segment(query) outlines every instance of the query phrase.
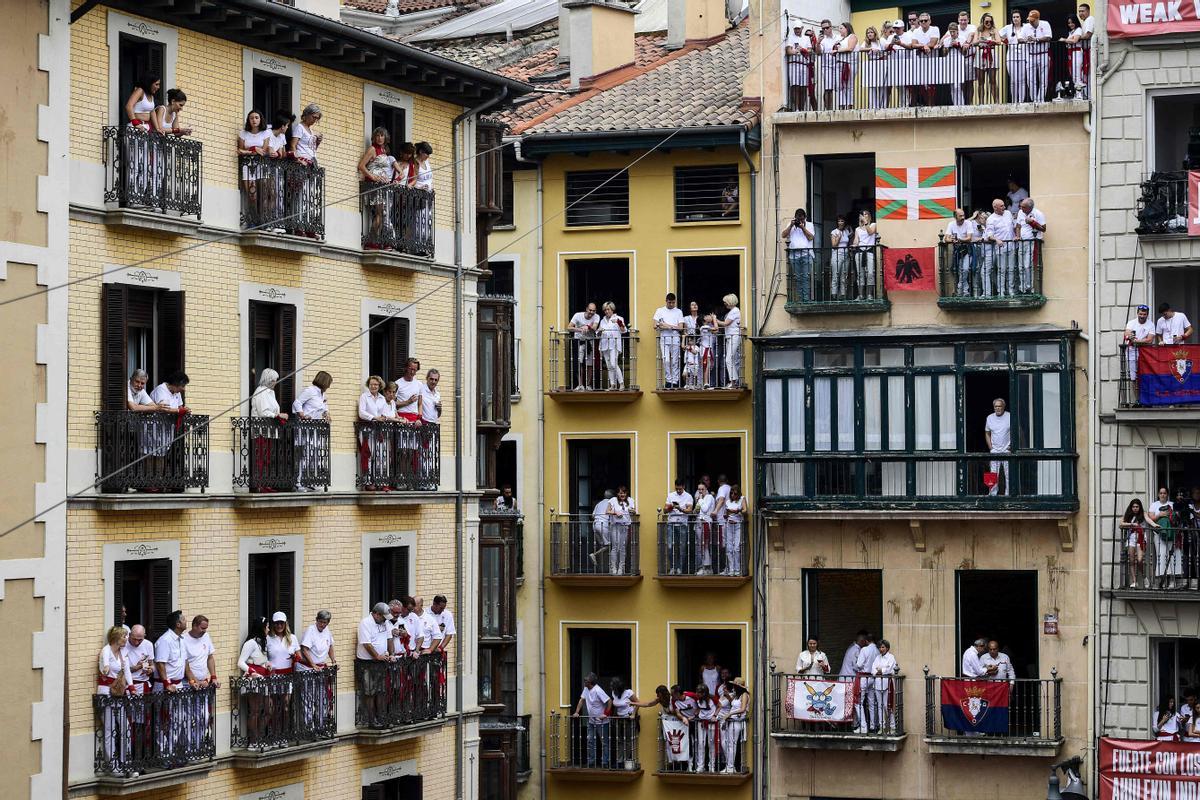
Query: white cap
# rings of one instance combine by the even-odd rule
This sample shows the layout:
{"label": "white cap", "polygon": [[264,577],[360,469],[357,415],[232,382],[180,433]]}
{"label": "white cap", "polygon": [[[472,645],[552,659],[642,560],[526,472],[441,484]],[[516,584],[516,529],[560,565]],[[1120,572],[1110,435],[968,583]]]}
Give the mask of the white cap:
{"label": "white cap", "polygon": [[287,622],[287,617],[285,613],[281,611],[278,611],[273,614],[272,618],[272,622]]}

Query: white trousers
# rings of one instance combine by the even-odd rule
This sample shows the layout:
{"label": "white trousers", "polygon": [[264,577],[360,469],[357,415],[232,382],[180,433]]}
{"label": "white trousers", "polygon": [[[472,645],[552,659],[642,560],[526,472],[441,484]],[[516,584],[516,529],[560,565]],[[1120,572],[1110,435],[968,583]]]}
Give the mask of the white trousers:
{"label": "white trousers", "polygon": [[609,526],[611,549],[609,556],[610,560],[610,574],[615,575],[622,575],[627,574],[627,558],[626,554],[630,527],[629,523],[617,522],[611,522]]}
{"label": "white trousers", "polygon": [[740,335],[730,335],[726,334],[724,341],[726,347],[725,360],[727,375],[727,379],[730,384],[739,384],[740,380],[741,355],[740,340]]}
{"label": "white trousers", "polygon": [[1010,101],[1014,103],[1025,103],[1027,96],[1027,58],[1007,60],[1007,69],[1011,90],[1011,96]]}
{"label": "white trousers", "polygon": [[664,381],[669,384],[678,384],[680,380],[680,366],[681,348],[679,336],[663,335],[660,341],[660,349]]}
{"label": "white trousers", "polygon": [[1001,481],[1001,474],[1004,487],[1004,496],[1010,495],[1009,472],[1009,460],[992,460],[989,464],[989,471],[997,474],[997,483],[989,490],[989,495],[993,496],[998,495]]}
{"label": "white trousers", "polygon": [[739,719],[729,718],[722,723],[720,731],[720,737],[724,763],[724,769],[736,769],[738,748],[742,739],[745,721]]}
{"label": "white trousers", "polygon": [[883,733],[890,733],[894,728],[894,712],[889,712],[888,707],[890,688],[875,688],[871,690],[873,694],[873,703],[870,726],[873,730]]}
{"label": "white trousers", "polygon": [[715,771],[717,767],[717,723],[713,720],[695,720],[695,727],[696,734],[693,745],[695,749],[693,757],[693,770],[702,772],[707,771]]}
{"label": "white trousers", "polygon": [[614,349],[602,350],[608,377],[608,382],[609,388],[615,386],[620,389],[624,389],[624,383],[623,372],[620,365],[620,353]]}
{"label": "white trousers", "polygon": [[1031,54],[1026,64],[1026,83],[1029,101],[1039,103],[1045,101],[1049,68],[1049,54]]}

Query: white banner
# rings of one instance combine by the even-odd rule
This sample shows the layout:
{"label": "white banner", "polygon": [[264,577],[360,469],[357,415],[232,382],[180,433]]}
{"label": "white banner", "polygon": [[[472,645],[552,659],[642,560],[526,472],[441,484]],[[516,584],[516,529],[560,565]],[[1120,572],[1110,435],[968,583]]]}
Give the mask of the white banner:
{"label": "white banner", "polygon": [[843,723],[852,721],[855,701],[857,678],[846,678],[839,680],[825,680],[800,677],[789,677],[787,683],[785,711],[790,718],[810,722],[824,722]]}
{"label": "white banner", "polygon": [[689,730],[688,725],[674,718],[662,717],[663,734],[668,760],[674,762],[687,762],[691,759]]}

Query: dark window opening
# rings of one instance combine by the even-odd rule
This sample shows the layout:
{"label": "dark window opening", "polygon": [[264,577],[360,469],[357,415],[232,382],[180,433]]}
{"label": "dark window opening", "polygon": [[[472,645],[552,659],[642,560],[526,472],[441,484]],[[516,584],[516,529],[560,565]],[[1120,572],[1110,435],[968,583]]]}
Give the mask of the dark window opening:
{"label": "dark window opening", "polygon": [[1177,171],[1200,168],[1200,93],[1190,94],[1158,96],[1153,98],[1154,128],[1154,171]]}
{"label": "dark window opening", "polygon": [[722,298],[729,294],[739,294],[740,278],[739,270],[740,260],[738,256],[714,256],[677,257],[676,262],[679,305],[687,316],[690,310],[690,302],[697,301],[701,320],[705,314],[714,312],[723,320],[727,310]]}
{"label": "dark window opening", "polygon": [[1153,721],[1157,722],[1157,709],[1161,708],[1167,699],[1173,697],[1176,701],[1176,709],[1183,705],[1186,694],[1200,690],[1200,639],[1160,639],[1153,643],[1156,659],[1153,693],[1149,700],[1156,710]]}
{"label": "dark window opening", "polygon": [[409,547],[405,546],[371,548],[369,554],[369,586],[368,607],[378,602],[389,602],[394,599],[399,599],[409,594]]}
{"label": "dark window opening", "polygon": [[404,776],[390,779],[362,787],[362,800],[423,800],[423,778],[419,775],[414,776]]}
{"label": "dark window opening", "polygon": [[606,490],[615,494],[621,484],[629,488],[631,474],[630,443],[627,439],[608,440],[569,440],[568,445],[568,457],[570,474],[569,499],[571,512],[590,515],[595,505],[600,502]]}
{"label": "dark window opening", "polygon": [[[1145,301],[1152,309],[1152,320],[1157,317],[1156,310],[1161,302],[1169,302],[1174,308],[1194,316],[1200,309],[1200,269],[1193,266],[1186,267],[1160,267],[1151,269],[1153,292],[1153,297],[1147,300],[1134,297],[1127,312],[1130,319],[1136,316],[1135,306]],[[1190,315],[1189,320],[1195,320]]]}
{"label": "dark window opening", "polygon": [[156,105],[163,105],[166,91],[172,87],[166,86],[165,63],[165,46],[160,42],[151,41],[128,35],[122,33],[119,37],[118,73],[118,105],[116,119],[125,122],[124,105],[136,86],[146,77],[152,75],[157,76],[161,82],[160,90],[154,98]]}
{"label": "dark window opening", "polygon": [[714,653],[716,665],[729,669],[732,677],[743,676],[742,657],[742,632],[736,629],[709,628],[705,629],[676,629],[676,673],[673,680],[687,691],[695,690],[702,680],[701,672],[708,653]]}
{"label": "dark window opening", "polygon": [[147,393],[170,373],[184,368],[184,321],[185,299],[183,292],[138,289],[121,284],[104,284],[102,297],[103,363],[102,369],[103,407],[109,410],[125,409],[129,377],[135,369],[144,369],[148,372]]}
{"label": "dark window opening", "polygon": [[626,687],[632,687],[632,635],[630,629],[590,629],[574,628],[569,631],[570,663],[570,682],[566,695],[570,705],[573,709],[584,687],[584,678],[590,673],[595,673],[598,679],[597,684],[610,694],[612,678],[620,678]]}
{"label": "dark window opening", "polygon": [[166,616],[173,610],[172,561],[166,558],[130,561],[118,561],[114,563],[114,607],[112,611],[112,625],[122,625],[122,607],[125,611],[124,624],[130,627],[140,624],[146,628],[148,638],[152,643],[166,630]]}
{"label": "dark window opening", "polygon": [[957,574],[958,614],[958,648],[955,654],[955,667],[960,667],[960,656],[978,638],[998,641],[1001,651],[1010,656],[1017,679],[1039,678],[1038,645],[1042,622],[1038,616],[1037,573],[1032,571],[959,570]]}
{"label": "dark window opening", "polygon": [[499,738],[483,734],[483,744],[480,757],[480,800],[514,800],[517,795],[515,766],[510,753],[487,748],[487,740]]}
{"label": "dark window opening", "polygon": [[739,218],[739,185],[738,166],[733,164],[696,167],[676,167],[674,177],[675,222],[689,222],[713,220],[735,220]]}
{"label": "dark window opening", "polygon": [[372,102],[371,115],[372,120],[371,131],[381,127],[388,131],[390,138],[390,150],[393,156],[398,152],[400,146],[406,139],[406,110],[378,102]]}
{"label": "dark window opening", "polygon": [[1016,428],[1010,395],[1010,377],[1008,372],[968,372],[963,376],[964,396],[962,418],[965,422],[965,439],[967,452],[989,452],[984,434],[988,415],[994,413],[993,403],[996,398],[1004,399],[1010,416],[1010,431],[1014,436],[1010,449],[1017,449]]}
{"label": "dark window opening", "polygon": [[288,377],[296,370],[295,355],[296,315],[295,306],[289,305],[249,301],[250,364],[249,385],[252,391],[258,384],[259,377],[265,369],[274,369],[280,376],[275,388],[275,393],[283,413],[289,413],[294,399],[294,377]]}
{"label": "dark window opening", "polygon": [[517,478],[517,443],[511,440],[500,442],[496,452],[496,489],[501,490],[507,485],[512,487],[513,500],[518,500],[520,487]]}
{"label": "dark window opening", "polygon": [[809,638],[818,638],[821,650],[827,655],[832,670],[839,670],[846,652],[853,643],[859,630],[865,630],[879,638],[884,638],[883,624],[882,572],[878,570],[840,570],[808,569],[803,571],[804,599],[804,635],[797,647],[805,647]]}
{"label": "dark window opening", "polygon": [[567,262],[568,307],[565,311],[564,325],[572,315],[585,309],[588,303],[595,303],[597,313],[602,315],[603,302],[614,302],[616,313],[624,318],[629,327],[637,327],[636,321],[631,319],[630,305],[629,260],[619,258],[574,259]]}
{"label": "dark window opening", "polygon": [[269,620],[275,612],[283,611],[292,625],[296,624],[294,609],[295,573],[295,555],[292,551],[282,553],[250,553],[248,566],[249,572],[249,605],[248,610],[250,619],[263,617]]}
{"label": "dark window opening", "polygon": [[1172,499],[1180,488],[1190,493],[1192,487],[1200,485],[1200,451],[1172,451],[1155,453],[1155,483],[1147,488],[1147,496],[1143,501],[1146,505],[1157,499],[1157,488],[1167,486]]}
{"label": "dark window opening", "polygon": [[[710,490],[715,494],[718,488],[718,475],[725,474],[730,484],[741,484],[741,440],[736,437],[718,437],[714,438],[681,438],[676,440],[676,474],[669,477],[669,481],[684,479],[686,490],[693,495],[702,477],[707,475],[711,480]],[[663,494],[673,490],[673,485],[664,488]]]}
{"label": "dark window opening", "polygon": [[515,297],[515,284],[514,263],[510,261],[489,261],[488,268],[491,274],[484,283],[484,294],[492,296]]}
{"label": "dark window opening", "polygon": [[252,107],[259,110],[266,116],[267,123],[273,118],[278,111],[288,114],[293,114],[297,112],[292,107],[292,77],[254,70],[252,77]]}
{"label": "dark window opening", "polygon": [[808,157],[809,194],[808,219],[813,222],[816,247],[830,247],[830,233],[835,229],[837,214],[847,214],[847,226],[852,229],[857,226],[858,215],[863,210],[869,210],[875,219],[875,154],[860,156]]}
{"label": "dark window opening", "polygon": [[566,217],[568,226],[609,225],[625,225],[629,223],[629,185],[628,172],[624,170],[594,170],[566,173]]}
{"label": "dark window opening", "polygon": [[497,221],[497,227],[511,227],[515,225],[514,204],[514,176],[517,165],[515,153],[513,147],[505,147],[502,152],[501,195],[502,206],[500,216]]}
{"label": "dark window opening", "polygon": [[369,320],[370,330],[368,348],[369,374],[382,377],[385,382],[395,381],[404,376],[406,362],[409,356],[410,322],[407,318],[370,315]]}
{"label": "dark window opening", "polygon": [[1021,188],[1032,194],[1029,187],[1030,177],[1028,147],[990,148],[978,150],[958,150],[957,155],[958,204],[969,215],[980,208],[991,214],[993,200],[1000,199],[1010,206],[1008,180],[1011,176]]}

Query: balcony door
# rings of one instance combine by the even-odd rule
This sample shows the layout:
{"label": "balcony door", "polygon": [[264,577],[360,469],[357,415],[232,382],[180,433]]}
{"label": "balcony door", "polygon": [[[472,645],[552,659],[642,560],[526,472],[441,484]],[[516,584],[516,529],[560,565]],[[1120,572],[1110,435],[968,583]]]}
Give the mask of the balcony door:
{"label": "balcony door", "polygon": [[584,685],[584,678],[593,672],[597,677],[597,684],[609,693],[612,678],[619,678],[627,688],[632,686],[632,632],[627,628],[574,628],[569,631],[570,657],[570,683],[565,694],[572,709],[578,699]]}
{"label": "balcony door", "polygon": [[423,778],[419,775],[409,775],[386,780],[362,787],[361,800],[423,800]]}
{"label": "balcony door", "polygon": [[676,479],[682,479],[688,492],[693,494],[702,477],[707,476],[711,479],[710,488],[713,493],[717,491],[719,475],[724,474],[731,485],[741,483],[741,440],[737,437],[707,437],[703,438],[680,438],[676,440],[676,467],[674,476],[665,476],[663,495],[668,491],[668,483]]}
{"label": "balcony door", "polygon": [[[569,494],[569,509],[571,513],[590,514],[595,506],[602,498],[606,490],[615,494],[619,486],[625,485],[633,496],[633,489],[630,485],[631,476],[630,443],[628,439],[600,440],[571,440],[568,444]],[[634,496],[635,501],[642,500]]]}
{"label": "balcony door", "polygon": [[258,70],[254,70],[252,91],[253,107],[265,115],[264,124],[270,124],[277,112],[291,114],[297,112],[292,107],[292,77]]}
{"label": "balcony door", "polygon": [[123,33],[119,37],[117,109],[115,119],[125,122],[123,106],[135,87],[147,76],[157,76],[161,82],[160,90],[154,99],[156,105],[163,105],[166,91],[172,87],[166,86],[165,63],[165,45],[161,42],[149,40]]}
{"label": "balcony door", "polygon": [[693,691],[701,681],[701,671],[708,653],[714,654],[716,664],[729,670],[733,677],[743,676],[742,645],[742,634],[739,628],[726,629],[711,627],[702,629],[675,629],[676,665],[675,681],[687,691]]}
{"label": "balcony door", "polygon": [[716,312],[722,320],[727,312],[722,299],[727,294],[739,295],[740,279],[740,258],[736,255],[708,255],[676,258],[678,304],[687,315],[692,301],[698,302],[701,317],[710,312]]}
{"label": "balcony door", "polygon": [[845,653],[854,642],[858,631],[865,630],[876,635],[877,639],[883,638],[883,622],[882,571],[875,570],[807,569],[803,571],[804,609],[803,619],[804,623],[803,640],[795,643],[797,651],[805,646],[808,638],[818,638],[821,650],[828,656],[831,667],[836,670],[840,667]]}
{"label": "balcony door", "polygon": [[370,330],[368,348],[369,374],[380,376],[387,382],[395,381],[403,377],[410,350],[410,320],[402,317],[387,317],[380,315],[370,315],[369,320]]}
{"label": "balcony door", "polygon": [[1037,571],[961,570],[957,572],[958,646],[955,655],[955,665],[970,644],[979,638],[997,641],[1002,651],[1010,656],[1017,679],[1039,678],[1038,651],[1041,621],[1038,614]]}
{"label": "balcony door", "polygon": [[249,301],[250,361],[250,387],[257,387],[259,378],[263,370],[271,368],[281,376],[275,388],[275,393],[283,413],[290,413],[295,394],[295,379],[292,375],[296,369],[295,355],[296,347],[296,306],[289,304]]}
{"label": "balcony door", "polygon": [[184,369],[184,292],[144,289],[122,284],[112,283],[103,285],[102,304],[102,399],[105,410],[124,410],[129,378],[134,369],[144,369],[149,375],[147,393],[173,371]]}
{"label": "balcony door", "polygon": [[286,614],[290,628],[299,629],[299,622],[294,615],[295,577],[295,554],[291,552],[275,553],[249,553],[249,618],[265,617],[269,620],[275,612],[281,611]]}
{"label": "balcony door", "polygon": [[616,313],[625,319],[630,328],[638,328],[638,322],[632,318],[630,306],[630,273],[628,260],[623,258],[573,259],[567,262],[568,308],[561,309],[564,326],[574,313],[584,310],[589,302],[596,303],[597,313],[602,314],[603,303],[610,301],[616,305]]}
{"label": "balcony door", "polygon": [[969,214],[980,208],[991,214],[993,199],[1002,199],[1008,204],[1008,179],[1012,179],[1028,191],[1030,175],[1028,146],[1007,148],[959,149],[956,154],[957,167],[958,203]]}
{"label": "balcony door", "polygon": [[112,625],[122,625],[122,609],[124,609],[124,624],[130,627],[139,624],[145,626],[147,638],[153,643],[164,632],[166,617],[173,609],[172,563],[170,558],[116,561],[113,568],[114,603]]}
{"label": "balcony door", "polygon": [[813,223],[817,247],[830,247],[829,234],[836,226],[836,215],[847,214],[850,228],[856,227],[859,210],[868,210],[875,215],[875,157],[872,153],[860,155],[812,156],[808,158],[808,217]]}
{"label": "balcony door", "polygon": [[393,155],[397,153],[401,144],[406,140],[406,113],[404,109],[376,101],[371,103],[372,131],[381,127],[388,131],[391,141],[390,149]]}
{"label": "balcony door", "polygon": [[369,583],[369,605],[373,606],[377,602],[389,602],[394,599],[399,599],[409,594],[409,564],[410,554],[408,546],[371,548],[369,555],[368,579]]}

